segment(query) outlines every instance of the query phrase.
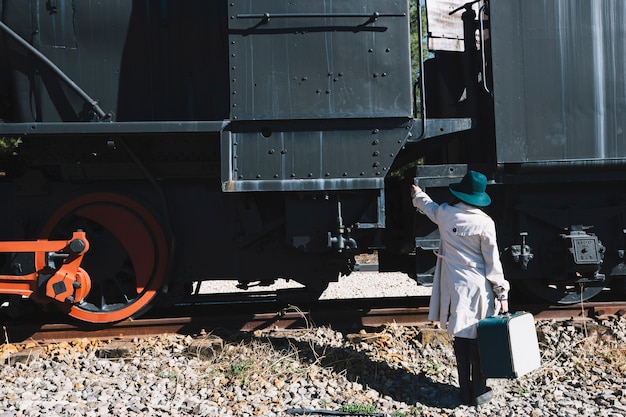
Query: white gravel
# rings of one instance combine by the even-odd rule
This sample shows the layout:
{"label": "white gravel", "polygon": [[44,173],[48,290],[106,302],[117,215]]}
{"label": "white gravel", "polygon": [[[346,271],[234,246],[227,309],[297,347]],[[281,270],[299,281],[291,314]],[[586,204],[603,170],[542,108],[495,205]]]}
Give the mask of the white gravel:
{"label": "white gravel", "polygon": [[18,347],[6,344],[0,346],[0,417],[135,416],[287,417],[297,410],[308,410],[307,416],[321,416],[316,411],[360,410],[386,417],[492,417],[547,417],[551,416],[626,417],[626,319],[617,318],[596,324],[548,321],[537,323],[542,354],[542,367],[518,379],[490,379],[489,384],[497,394],[491,402],[480,407],[460,405],[457,399],[457,381],[451,344],[445,333],[425,328],[390,326],[376,333],[344,334],[328,328],[312,328],[229,336],[222,338],[223,348],[206,358],[193,345],[204,338],[175,335],[137,339],[121,357],[103,357],[102,343],[82,339],[38,348],[34,347],[19,360],[12,354]]}
{"label": "white gravel", "polygon": [[[406,327],[391,325],[374,333],[362,331],[350,334],[323,327],[258,332],[241,334],[171,335],[137,339],[123,349],[113,348],[105,342],[83,339],[45,346],[0,344],[0,417],[66,417],[136,416],[285,417],[304,410],[308,416],[317,416],[334,411],[361,411],[357,415],[373,415],[389,417],[579,417],[626,417],[626,318],[615,317],[600,322],[542,321],[537,324],[542,360],[542,367],[518,379],[489,379],[496,396],[492,401],[479,407],[462,405],[457,400],[458,385],[453,351],[448,334],[431,327]],[[403,275],[360,272],[341,279],[324,293],[324,297],[345,298],[353,297],[418,295],[425,290]],[[122,352],[119,357],[101,352]],[[212,349],[200,347],[206,342]]]}
{"label": "white gravel", "polygon": [[[358,271],[346,276],[341,276],[338,282],[331,282],[319,299],[339,299],[362,298],[395,297],[409,296],[430,295],[432,288],[419,285],[405,273],[382,273],[366,271]],[[237,281],[210,281],[201,283],[200,294],[227,293],[243,291],[236,288]],[[298,283],[281,280],[268,287],[255,287],[247,291],[257,290],[262,291],[303,287]]]}

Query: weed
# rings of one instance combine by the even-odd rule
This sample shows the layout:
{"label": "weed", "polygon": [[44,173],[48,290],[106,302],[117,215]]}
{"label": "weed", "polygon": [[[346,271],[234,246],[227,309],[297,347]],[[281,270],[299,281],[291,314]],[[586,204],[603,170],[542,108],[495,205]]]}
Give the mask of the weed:
{"label": "weed", "polygon": [[369,414],[378,412],[378,408],[375,406],[370,404],[353,403],[349,404],[345,404],[341,406],[340,411],[345,412],[352,413],[356,413]]}
{"label": "weed", "polygon": [[435,361],[430,360],[425,363],[423,367],[423,371],[428,374],[436,374],[440,372],[442,368],[441,364]]}
{"label": "weed", "polygon": [[241,374],[253,368],[255,362],[249,358],[238,363],[234,363],[230,365],[230,373],[236,376]]}
{"label": "weed", "polygon": [[156,375],[162,378],[172,379],[176,379],[178,375],[177,374],[175,371],[171,370],[163,369],[161,369],[156,372]]}
{"label": "weed", "polygon": [[391,413],[391,417],[414,417],[421,416],[423,412],[423,408],[420,404],[420,406],[413,406],[407,411],[403,411],[397,410]]}

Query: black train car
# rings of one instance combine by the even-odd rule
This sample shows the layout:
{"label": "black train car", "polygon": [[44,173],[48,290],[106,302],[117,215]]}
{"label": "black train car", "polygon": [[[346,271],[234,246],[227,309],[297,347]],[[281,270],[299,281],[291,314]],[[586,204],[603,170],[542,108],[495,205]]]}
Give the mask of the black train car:
{"label": "black train car", "polygon": [[[565,303],[589,299],[611,285],[623,299],[624,285],[625,214],[626,142],[624,127],[626,120],[626,33],[624,28],[626,5],[619,1],[543,1],[503,3],[494,1],[491,5],[492,20],[493,82],[498,173],[497,180],[506,190],[506,201],[499,210],[501,221],[509,231],[507,261],[513,260],[524,269],[525,262],[517,257],[523,240],[536,255],[528,264],[528,272],[541,279],[537,281],[519,281],[531,292],[550,301]],[[513,278],[529,276],[515,268],[509,275]],[[516,245],[513,236],[516,232],[518,236]]]}
{"label": "black train car", "polygon": [[[69,239],[74,230],[84,230],[90,245],[81,265],[90,276],[91,290],[82,300],[53,301],[70,316],[86,322],[109,323],[139,314],[158,299],[167,304],[192,296],[192,282],[236,278],[244,287],[285,278],[302,283],[313,297],[354,267],[354,255],[378,250],[381,270],[402,270],[427,283],[436,239],[431,225],[414,216],[408,200],[408,184],[416,178],[443,199],[446,185],[472,166],[489,175],[494,202],[491,213],[497,221],[508,277],[553,303],[593,297],[622,272],[623,241],[621,116],[624,105],[623,4],[582,1],[494,1],[463,4],[445,0],[425,2],[429,17],[441,17],[461,35],[448,42],[433,42],[432,55],[422,56],[418,82],[412,67],[410,9],[425,6],[408,0],[302,0],[77,1],[73,2],[4,0],[0,2],[0,133],[3,143],[1,191],[6,198],[1,210],[0,240]],[[5,253],[0,291],[10,303],[23,296],[47,302],[38,290],[47,280],[30,253]],[[35,275],[38,280],[27,289],[15,290],[15,277]]]}
{"label": "black train car", "polygon": [[[433,43],[443,46],[425,66],[426,102],[435,106],[425,114],[437,117],[471,117],[476,128],[447,148],[442,167],[418,167],[418,175],[426,185],[430,180],[434,185],[455,168],[450,162],[473,165],[493,179],[489,190],[495,200],[489,211],[496,221],[506,277],[536,300],[546,300],[552,303],[571,303],[592,298],[611,286],[623,300],[624,285],[625,211],[626,147],[624,128],[626,111],[625,4],[619,1],[524,0],[512,1],[492,0],[474,9],[469,9],[475,2],[459,7],[453,2],[439,3],[432,14],[444,23],[435,26],[435,36],[451,28],[449,18],[459,13],[465,23],[465,45],[458,49],[451,36],[437,36]],[[418,255],[433,245],[432,236],[418,231]],[[467,68],[478,69],[466,76]],[[469,34],[477,34],[468,43]],[[428,163],[435,164],[436,154]],[[429,101],[429,93],[436,98]]]}

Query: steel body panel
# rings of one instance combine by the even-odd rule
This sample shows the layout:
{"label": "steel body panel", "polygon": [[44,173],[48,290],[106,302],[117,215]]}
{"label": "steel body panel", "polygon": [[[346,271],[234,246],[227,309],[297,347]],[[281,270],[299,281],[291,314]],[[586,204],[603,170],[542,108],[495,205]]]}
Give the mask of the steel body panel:
{"label": "steel body panel", "polygon": [[[2,4],[2,19],[7,26],[46,57],[101,106],[105,113],[110,113],[115,121],[158,121],[221,120],[228,119],[229,97],[225,13],[226,3],[189,0],[182,2],[97,1],[85,0],[59,3],[53,9],[50,2],[5,0]],[[59,80],[50,68],[24,49],[7,40],[0,58],[6,76],[0,89],[10,90],[11,115],[0,115],[6,122],[73,122],[90,120],[83,109],[84,101]],[[0,38],[4,43],[6,36],[0,31]]]}
{"label": "steel body panel", "polygon": [[231,119],[251,120],[307,118],[411,117],[412,113],[412,83],[410,63],[408,4],[406,0],[381,2],[376,0],[316,1],[236,0],[229,3],[229,30],[231,101]]}
{"label": "steel body panel", "polygon": [[624,138],[626,103],[626,3],[619,1],[585,0],[491,0],[490,12],[497,149],[497,158],[499,163],[554,162],[562,161],[619,159],[626,157],[626,145]]}
{"label": "steel body panel", "polygon": [[[28,42],[58,67],[79,86],[85,87],[90,95],[100,101],[108,111],[116,111],[118,97],[122,52],[127,33],[132,3],[125,1],[98,2],[92,1],[75,2],[71,7],[58,7],[51,9],[50,2],[22,1],[3,1],[3,21],[24,40]],[[17,50],[8,60],[10,67],[14,70],[12,90],[15,97],[27,94],[28,96],[13,102],[13,111],[17,120],[24,121],[46,120],[50,121],[75,120],[82,109],[82,100],[59,81],[49,70],[24,50]],[[40,93],[44,100],[36,98]]]}
{"label": "steel body panel", "polygon": [[[292,130],[255,129],[251,131],[239,130],[234,126],[222,135],[222,187],[224,191],[302,191],[323,190],[384,189],[384,178],[395,158],[411,134],[411,122],[406,120],[385,120],[373,121],[369,120],[340,126],[326,121],[326,129],[317,130],[309,123],[289,123],[300,128]],[[275,127],[286,127],[285,123]]]}

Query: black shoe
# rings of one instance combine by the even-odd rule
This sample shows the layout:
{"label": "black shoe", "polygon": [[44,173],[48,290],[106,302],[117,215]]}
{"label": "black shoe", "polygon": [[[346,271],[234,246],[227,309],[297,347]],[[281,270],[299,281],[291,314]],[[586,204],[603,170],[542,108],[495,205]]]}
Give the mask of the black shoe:
{"label": "black shoe", "polygon": [[479,395],[474,398],[474,405],[480,405],[489,402],[494,396],[493,392],[491,388],[487,387],[487,390],[483,393]]}

